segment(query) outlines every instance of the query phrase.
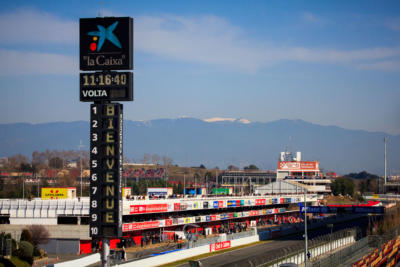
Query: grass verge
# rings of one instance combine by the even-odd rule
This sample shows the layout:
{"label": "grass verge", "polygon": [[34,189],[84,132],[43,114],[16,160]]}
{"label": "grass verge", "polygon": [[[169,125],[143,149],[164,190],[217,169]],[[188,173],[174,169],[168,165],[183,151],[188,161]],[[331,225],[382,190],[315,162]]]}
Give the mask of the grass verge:
{"label": "grass verge", "polygon": [[216,255],[220,254],[239,249],[256,245],[263,243],[270,242],[273,240],[267,240],[265,241],[259,241],[243,245],[226,249],[221,250],[219,251],[206,253],[192,257],[180,260],[162,265],[156,266],[159,267],[171,267],[187,263],[188,262],[193,260],[197,260]]}

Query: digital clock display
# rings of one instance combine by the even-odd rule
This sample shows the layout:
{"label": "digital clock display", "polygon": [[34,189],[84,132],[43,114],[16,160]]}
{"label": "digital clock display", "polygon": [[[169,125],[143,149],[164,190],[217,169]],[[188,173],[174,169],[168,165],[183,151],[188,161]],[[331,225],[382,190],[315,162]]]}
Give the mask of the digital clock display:
{"label": "digital clock display", "polygon": [[129,72],[96,72],[94,73],[80,73],[80,101],[87,102],[99,101],[103,100],[112,101],[133,101],[133,73]]}

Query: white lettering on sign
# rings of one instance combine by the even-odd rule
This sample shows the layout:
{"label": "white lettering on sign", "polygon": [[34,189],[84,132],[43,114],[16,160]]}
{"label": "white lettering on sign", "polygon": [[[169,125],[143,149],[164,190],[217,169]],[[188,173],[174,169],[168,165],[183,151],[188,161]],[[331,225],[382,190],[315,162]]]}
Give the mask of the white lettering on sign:
{"label": "white lettering on sign", "polygon": [[125,55],[122,55],[120,58],[106,57],[103,55],[99,55],[94,58],[89,56],[85,56],[82,58],[86,61],[86,65],[89,66],[119,66],[124,64]]}
{"label": "white lettering on sign", "polygon": [[83,90],[82,93],[84,97],[107,97],[107,93],[106,90]]}

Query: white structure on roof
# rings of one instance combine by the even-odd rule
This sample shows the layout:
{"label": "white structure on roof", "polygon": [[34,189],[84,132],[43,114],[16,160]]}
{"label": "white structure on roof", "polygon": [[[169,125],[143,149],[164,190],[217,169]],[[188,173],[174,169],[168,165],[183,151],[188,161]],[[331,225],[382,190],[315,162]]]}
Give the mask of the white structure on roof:
{"label": "white structure on roof", "polygon": [[316,193],[322,195],[331,193],[330,184],[331,184],[331,180],[324,177],[322,175],[319,168],[319,161],[301,161],[301,152],[296,152],[296,157],[293,157],[292,153],[286,151],[280,153],[280,161],[278,162],[277,173],[277,180],[284,180],[289,182],[295,185],[303,185],[307,188],[308,192]]}

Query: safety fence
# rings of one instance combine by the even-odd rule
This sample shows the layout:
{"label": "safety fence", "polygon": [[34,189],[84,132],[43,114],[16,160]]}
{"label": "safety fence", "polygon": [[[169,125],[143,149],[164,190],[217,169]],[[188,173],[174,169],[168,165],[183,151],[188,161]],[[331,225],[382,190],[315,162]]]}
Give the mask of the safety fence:
{"label": "safety fence", "polygon": [[[308,252],[307,257],[309,261],[316,259],[327,253],[355,242],[356,229],[352,228],[350,229],[346,229],[312,239],[308,240]],[[266,255],[262,255],[248,259],[245,266],[278,266],[284,263],[291,263],[300,264],[304,263],[305,256],[304,253],[304,242],[299,242],[298,244],[289,247],[276,249],[271,251]],[[240,265],[244,263],[237,263]]]}

